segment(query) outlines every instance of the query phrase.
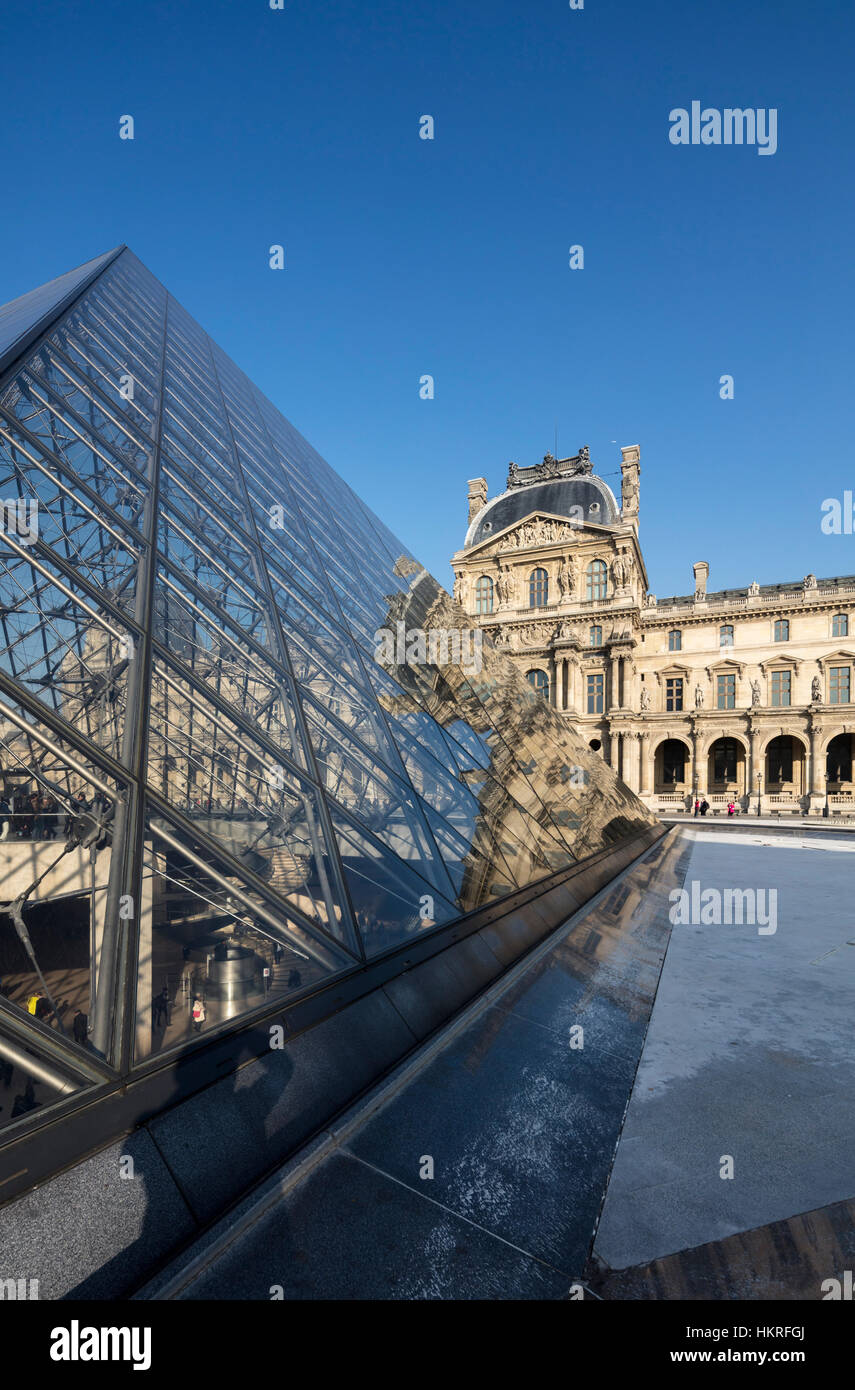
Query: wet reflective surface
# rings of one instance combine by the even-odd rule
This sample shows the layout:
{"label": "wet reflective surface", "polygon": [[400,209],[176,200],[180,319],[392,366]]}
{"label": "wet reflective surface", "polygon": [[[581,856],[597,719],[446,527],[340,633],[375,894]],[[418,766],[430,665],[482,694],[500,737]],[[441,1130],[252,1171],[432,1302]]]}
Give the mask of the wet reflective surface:
{"label": "wet reflective surface", "polygon": [[688,852],[673,839],[660,842],[610,889],[509,974],[462,1027],[448,1031],[382,1104],[336,1132],[311,1173],[179,1295],[192,1298],[268,1298],[270,1284],[282,1283],[285,1299],[332,1298],[563,1298],[583,1275],[669,938],[668,891],[682,879]]}

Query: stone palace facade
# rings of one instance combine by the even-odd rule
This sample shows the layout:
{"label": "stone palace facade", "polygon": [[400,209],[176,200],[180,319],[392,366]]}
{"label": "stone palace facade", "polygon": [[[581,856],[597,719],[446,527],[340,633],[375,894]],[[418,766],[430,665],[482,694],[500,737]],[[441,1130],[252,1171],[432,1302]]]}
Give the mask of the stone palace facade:
{"label": "stone palace facade", "polygon": [[555,708],[564,713],[649,807],[658,812],[688,808],[703,794],[717,811],[733,800],[741,811],[835,814],[855,809],[853,770],[855,631],[855,576],[821,579],[812,574],[799,581],[710,592],[708,562],[695,563],[693,593],[659,600],[651,593],[639,539],[640,448],[621,449],[621,502],[593,469],[586,447],[569,459],[547,456],[537,467],[510,465],[506,490],[488,501],[486,479],[469,481],[469,525],[464,545],[452,558],[455,598]]}

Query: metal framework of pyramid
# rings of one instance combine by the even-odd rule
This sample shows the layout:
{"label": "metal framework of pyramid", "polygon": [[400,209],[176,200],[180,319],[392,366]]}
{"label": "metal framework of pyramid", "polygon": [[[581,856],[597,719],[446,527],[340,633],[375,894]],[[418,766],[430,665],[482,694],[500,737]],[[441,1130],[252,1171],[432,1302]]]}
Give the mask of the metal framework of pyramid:
{"label": "metal framework of pyramid", "polygon": [[[81,1094],[216,1036],[471,911],[548,876],[652,823],[649,813],[485,638],[477,663],[452,645],[467,620],[447,594],[126,247],[121,247],[0,309],[0,792],[0,1136],[74,1092]],[[446,633],[450,646],[419,654],[418,633]]]}

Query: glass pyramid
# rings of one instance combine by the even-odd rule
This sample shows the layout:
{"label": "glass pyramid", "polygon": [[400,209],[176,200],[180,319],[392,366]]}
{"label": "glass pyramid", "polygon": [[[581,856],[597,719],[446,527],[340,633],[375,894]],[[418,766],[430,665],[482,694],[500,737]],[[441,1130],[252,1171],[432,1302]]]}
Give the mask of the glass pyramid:
{"label": "glass pyramid", "polygon": [[484,637],[427,572],[124,246],[0,309],[0,794],[0,1126],[215,1035],[558,870],[652,823],[652,816]]}

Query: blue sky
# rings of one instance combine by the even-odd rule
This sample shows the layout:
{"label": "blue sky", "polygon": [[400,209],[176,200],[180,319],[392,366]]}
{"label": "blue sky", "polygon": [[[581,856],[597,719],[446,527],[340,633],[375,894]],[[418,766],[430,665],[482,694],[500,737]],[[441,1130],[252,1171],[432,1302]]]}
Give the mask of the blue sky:
{"label": "blue sky", "polygon": [[[691,590],[693,560],[711,562],[710,588],[855,572],[855,537],[822,534],[820,502],[855,485],[851,456],[853,380],[853,101],[851,75],[855,11],[838,0],[820,7],[789,0],[723,0],[711,7],[671,0],[586,0],[582,11],[561,0],[350,3],[290,0],[277,12],[264,0],[194,0],[126,5],[90,0],[50,6],[5,0],[1,105],[6,148],[0,240],[0,301],[4,301],[124,240],[444,584],[450,584],[449,557],[465,537],[467,478],[483,475],[501,491],[510,459],[529,466],[555,446],[565,455],[587,442],[596,470],[617,486],[621,443],[642,445],[641,533],[652,589],[661,596]],[[764,158],[752,147],[670,145],[668,111],[691,104],[777,109],[778,151]],[[286,270],[268,269],[270,244],[285,245]],[[585,270],[568,269],[569,245],[584,245]],[[122,114],[135,116],[134,142],[117,137]],[[435,140],[418,139],[421,115],[435,117]],[[435,400],[418,398],[422,373],[435,377]],[[719,399],[719,377],[734,376],[734,400]]]}

